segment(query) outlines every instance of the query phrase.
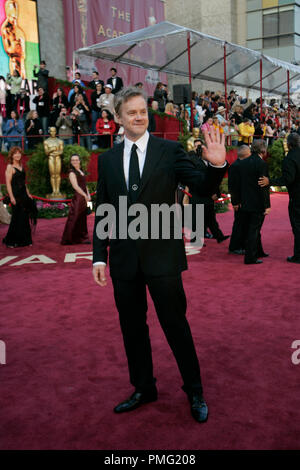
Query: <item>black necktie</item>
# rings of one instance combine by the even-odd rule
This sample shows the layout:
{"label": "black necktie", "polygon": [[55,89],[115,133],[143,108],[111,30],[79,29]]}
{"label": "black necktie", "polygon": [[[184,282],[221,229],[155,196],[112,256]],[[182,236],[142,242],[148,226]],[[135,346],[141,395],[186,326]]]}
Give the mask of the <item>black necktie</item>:
{"label": "black necktie", "polygon": [[138,157],[136,149],[138,149],[137,148],[136,144],[133,144],[131,150],[131,154],[129,168],[129,195],[132,203],[136,202],[140,186],[140,173]]}

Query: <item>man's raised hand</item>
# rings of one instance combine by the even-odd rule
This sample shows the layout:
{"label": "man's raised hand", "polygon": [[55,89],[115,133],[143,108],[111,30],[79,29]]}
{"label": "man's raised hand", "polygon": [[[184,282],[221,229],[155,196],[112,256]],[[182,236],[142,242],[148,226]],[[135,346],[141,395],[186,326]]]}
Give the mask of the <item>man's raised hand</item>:
{"label": "man's raised hand", "polygon": [[212,125],[209,132],[206,130],[203,132],[204,134],[206,146],[203,146],[203,157],[214,166],[223,166],[226,160],[225,135],[220,133],[219,128],[215,129]]}

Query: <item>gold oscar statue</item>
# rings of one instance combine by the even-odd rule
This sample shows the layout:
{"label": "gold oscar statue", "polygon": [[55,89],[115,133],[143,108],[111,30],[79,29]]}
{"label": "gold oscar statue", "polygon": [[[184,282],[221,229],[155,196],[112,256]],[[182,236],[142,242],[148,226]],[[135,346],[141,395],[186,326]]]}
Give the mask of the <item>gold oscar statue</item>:
{"label": "gold oscar statue", "polygon": [[25,44],[26,40],[24,31],[18,26],[19,6],[17,0],[6,0],[5,7],[6,18],[1,27],[2,40],[4,49],[9,58],[9,68],[11,76],[16,69],[22,78],[22,79],[26,79],[25,60]]}
{"label": "gold oscar statue", "polygon": [[56,137],[56,127],[50,127],[50,137],[44,141],[44,149],[48,159],[51,186],[52,188],[52,194],[46,196],[51,199],[62,199],[66,196],[60,193],[61,173],[61,155],[63,154],[63,150],[64,144],[62,140]]}
{"label": "gold oscar statue", "polygon": [[87,43],[87,0],[77,0],[77,7],[80,14],[81,37],[83,47],[86,47]]}
{"label": "gold oscar statue", "polygon": [[197,139],[199,139],[199,135],[200,131],[199,128],[194,127],[192,131],[192,135],[187,141],[187,150],[188,152],[196,150],[194,148],[194,141]]}

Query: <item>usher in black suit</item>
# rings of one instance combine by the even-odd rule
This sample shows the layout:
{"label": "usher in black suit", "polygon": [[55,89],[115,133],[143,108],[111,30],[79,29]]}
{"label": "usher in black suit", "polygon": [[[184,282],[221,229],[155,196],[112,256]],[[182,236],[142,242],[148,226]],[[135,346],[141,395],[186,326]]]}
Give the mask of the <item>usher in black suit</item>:
{"label": "usher in black suit", "polygon": [[[219,198],[220,196],[219,184],[214,187],[216,188],[212,188],[211,195],[201,191],[201,188],[192,192],[192,197],[189,202],[192,204],[193,214],[193,226],[192,228],[195,232],[195,208],[197,204],[204,204],[204,232],[206,233],[208,228],[216,240],[220,241],[224,240],[224,235],[220,228],[216,218],[215,204],[212,197],[215,193]],[[194,152],[189,152],[189,157],[195,165],[195,167],[205,175],[209,168],[205,161]]]}
{"label": "usher in black suit", "polygon": [[[234,211],[234,221],[230,240],[229,249],[231,252],[245,249],[245,243],[247,226],[245,224],[243,215],[242,211],[239,209]],[[239,205],[240,201],[240,193],[239,195],[240,187],[240,180],[239,167],[242,160],[238,159],[228,168],[228,190],[231,196],[231,202],[233,206]]]}
{"label": "usher in black suit", "polygon": [[286,186],[289,193],[289,215],[294,237],[294,259],[300,262],[300,146],[289,151],[287,155],[283,160],[282,165],[282,176],[276,179],[270,179],[270,185]]}
{"label": "usher in black suit", "polygon": [[270,200],[269,187],[261,188],[258,184],[258,179],[263,176],[268,176],[268,168],[266,162],[257,154],[253,153],[251,156],[239,162],[238,166],[239,180],[239,187],[235,189],[235,204],[241,204],[240,215],[243,220],[243,224],[246,228],[245,255],[245,264],[256,262],[257,258],[261,256],[264,252],[261,243],[260,231],[264,221],[265,215],[265,210],[270,207]]}
{"label": "usher in black suit", "polygon": [[[129,368],[130,380],[136,391],[146,394],[155,388],[155,379],[153,375],[152,356],[148,327],[146,321],[147,304],[146,293],[146,284],[153,300],[160,323],[175,357],[184,382],[184,391],[188,394],[202,391],[199,365],[189,326],[185,316],[186,310],[186,299],[181,278],[181,272],[187,269],[187,264],[183,239],[152,239],[143,240],[121,239],[101,240],[97,237],[96,228],[101,217],[96,214],[93,253],[93,262],[107,262],[108,252],[108,245],[110,245],[109,257],[110,273],[112,278],[116,305],[119,312],[120,321]],[[148,142],[137,202],[143,204],[150,210],[152,204],[162,204],[173,205],[175,201],[175,192],[179,181],[192,189],[202,187],[202,191],[210,193],[210,189],[220,182],[227,168],[215,168],[210,166],[205,177],[202,172],[197,171],[179,143],[160,139],[150,135]],[[123,165],[124,142],[100,156],[98,166],[99,175],[97,191],[97,207],[104,203],[110,203],[115,207],[118,221],[119,196],[128,196],[128,207],[130,202],[125,179]]]}

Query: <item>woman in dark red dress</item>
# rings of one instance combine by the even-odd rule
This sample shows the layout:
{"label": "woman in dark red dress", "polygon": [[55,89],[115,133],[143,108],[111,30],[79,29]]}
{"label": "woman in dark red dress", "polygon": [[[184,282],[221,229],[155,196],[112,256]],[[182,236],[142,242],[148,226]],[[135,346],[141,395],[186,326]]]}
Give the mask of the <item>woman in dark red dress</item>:
{"label": "woman in dark red dress", "polygon": [[91,200],[89,192],[86,185],[86,181],[84,173],[81,169],[80,159],[78,155],[72,155],[71,160],[71,168],[69,173],[69,177],[71,184],[75,191],[70,207],[69,212],[61,242],[62,245],[68,245],[84,243],[89,243],[87,224],[87,202]]}

